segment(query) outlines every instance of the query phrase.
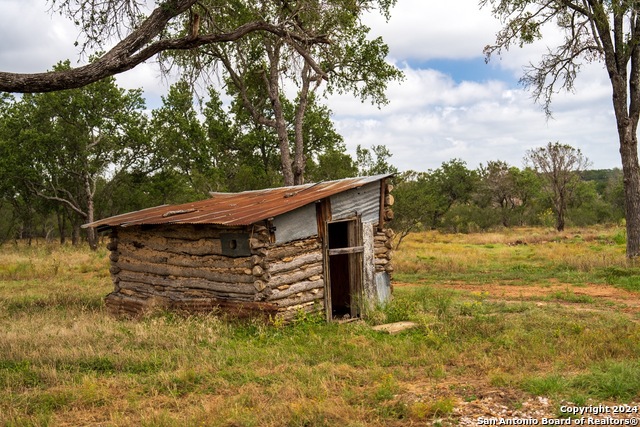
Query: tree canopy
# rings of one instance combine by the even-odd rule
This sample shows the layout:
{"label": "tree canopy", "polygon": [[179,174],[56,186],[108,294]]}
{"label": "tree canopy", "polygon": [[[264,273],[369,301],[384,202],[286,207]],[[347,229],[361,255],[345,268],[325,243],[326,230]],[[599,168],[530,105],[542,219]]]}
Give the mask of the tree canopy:
{"label": "tree canopy", "polygon": [[550,142],[545,146],[526,151],[525,161],[540,174],[545,184],[545,191],[551,202],[556,215],[556,228],[559,232],[565,229],[565,217],[570,198],[578,190],[581,178],[580,174],[590,165],[590,161],[583,155],[581,151],[566,144],[554,143]]}
{"label": "tree canopy", "polygon": [[205,1],[187,0],[159,0],[151,11],[147,9],[147,2],[140,0],[107,0],[98,2],[91,0],[53,0],[51,11],[67,16],[77,25],[81,34],[83,49],[104,48],[114,43],[113,47],[90,63],[76,68],[31,74],[24,74],[0,71],[0,91],[11,92],[46,92],[80,87],[131,69],[145,61],[165,52],[193,50],[203,46],[209,46],[237,41],[250,34],[257,33],[267,33],[286,44],[304,57],[309,64],[314,64],[307,47],[319,44],[331,46],[336,42],[325,35],[325,28],[307,25],[306,16],[323,15],[328,9],[344,3],[353,4],[352,10],[358,17],[364,11],[379,8],[382,13],[387,15],[395,0],[360,0],[356,2],[341,0],[263,0],[258,2],[249,0],[209,0]]}

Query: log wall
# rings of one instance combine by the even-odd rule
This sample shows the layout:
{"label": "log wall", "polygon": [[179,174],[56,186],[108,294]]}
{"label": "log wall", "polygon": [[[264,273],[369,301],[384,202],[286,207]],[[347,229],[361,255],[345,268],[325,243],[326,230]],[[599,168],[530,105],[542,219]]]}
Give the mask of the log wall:
{"label": "log wall", "polygon": [[[374,249],[375,269],[377,273],[384,272],[388,273],[390,278],[393,271],[393,267],[391,263],[394,233],[392,229],[379,227],[374,238]],[[393,220],[394,214],[392,207],[394,203],[394,198],[391,193],[393,186],[387,183],[384,188],[383,202],[384,206],[383,224]]]}
{"label": "log wall", "polygon": [[391,262],[393,254],[392,252],[394,232],[390,229],[386,229],[381,231],[377,231],[374,237],[374,254],[375,272],[386,272],[391,275],[394,269]]}
{"label": "log wall", "polygon": [[270,291],[266,301],[277,306],[277,316],[287,320],[294,318],[299,312],[312,313],[324,312],[324,285],[322,245],[317,238],[309,238],[269,248],[264,260],[268,267],[269,280],[266,285]]}
{"label": "log wall", "polygon": [[[266,285],[269,279],[264,259],[269,238],[266,227],[259,225],[229,228],[212,225],[163,225],[144,230],[140,227],[122,228],[113,231],[109,247],[114,291],[106,297],[106,307],[116,315],[138,316],[147,311],[155,308],[192,311],[210,311],[218,309],[239,316],[248,316],[257,314],[271,315],[276,313],[278,306],[267,301],[271,290]],[[222,255],[221,233],[245,233],[250,236],[251,256],[231,257]]]}

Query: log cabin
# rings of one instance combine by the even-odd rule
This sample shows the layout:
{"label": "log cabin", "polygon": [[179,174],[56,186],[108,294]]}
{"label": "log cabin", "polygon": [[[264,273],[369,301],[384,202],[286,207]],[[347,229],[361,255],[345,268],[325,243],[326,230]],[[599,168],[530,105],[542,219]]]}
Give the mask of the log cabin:
{"label": "log cabin", "polygon": [[391,297],[392,249],[393,231],[385,226],[393,217],[390,175],[377,175],[293,186],[235,193],[213,193],[205,200],[177,205],[165,205],[115,216],[83,225],[110,232],[110,270],[115,289],[105,299],[106,306],[114,315],[136,317],[155,309],[195,312],[218,312],[240,317],[257,316],[290,321],[301,313],[319,313],[328,320],[361,318],[370,307],[383,303]]}

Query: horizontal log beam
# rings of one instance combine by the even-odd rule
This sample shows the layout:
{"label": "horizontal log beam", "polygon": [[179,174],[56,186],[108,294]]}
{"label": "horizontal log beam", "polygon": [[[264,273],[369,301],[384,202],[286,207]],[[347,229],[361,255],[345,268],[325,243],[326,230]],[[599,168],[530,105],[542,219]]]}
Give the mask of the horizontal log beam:
{"label": "horizontal log beam", "polygon": [[118,246],[129,244],[138,249],[147,248],[160,252],[167,252],[173,254],[204,255],[222,255],[222,245],[220,239],[208,239],[188,240],[177,238],[169,238],[153,234],[133,233],[130,235],[120,236]]}
{"label": "horizontal log beam", "polygon": [[121,259],[129,259],[143,262],[165,264],[186,267],[201,268],[199,267],[228,269],[231,268],[252,268],[254,262],[251,257],[244,257],[232,258],[221,255],[208,254],[206,255],[192,255],[181,253],[169,253],[162,251],[158,251],[148,247],[140,248],[136,248],[132,243],[126,243],[119,246],[119,255],[115,262]]}
{"label": "horizontal log beam", "polygon": [[346,254],[362,253],[365,247],[361,246],[356,246],[358,247],[339,248],[331,249],[329,251],[329,256]]}
{"label": "horizontal log beam", "polygon": [[291,295],[315,289],[319,289],[324,287],[324,280],[317,280],[315,281],[305,281],[296,283],[283,290],[273,289],[271,294],[267,300],[269,301],[273,301],[287,297]]}
{"label": "horizontal log beam", "polygon": [[151,285],[138,282],[128,281],[120,281],[120,293],[128,293],[132,292],[133,294],[148,297],[153,297],[155,296],[165,298],[171,301],[178,301],[196,298],[214,298],[247,301],[254,301],[254,295],[201,289],[189,289],[163,288],[159,289]]}
{"label": "horizontal log beam", "polygon": [[239,283],[253,283],[255,279],[251,274],[251,270],[246,271],[238,271],[227,273],[221,270],[215,270],[203,268],[189,267],[184,267],[162,264],[158,264],[139,262],[126,262],[126,260],[120,259],[120,261],[114,264],[122,270],[153,274],[159,276],[167,276],[187,278],[199,278],[214,282],[223,282],[232,284]]}
{"label": "horizontal log beam", "polygon": [[314,276],[322,274],[323,268],[321,264],[319,264],[312,267],[309,267],[303,270],[299,270],[294,272],[294,273],[276,276],[272,277],[267,285],[274,289],[280,286],[284,285],[288,285],[306,280]]}
{"label": "horizontal log beam", "polygon": [[249,283],[228,283],[208,280],[201,278],[173,277],[160,276],[144,272],[139,272],[127,270],[122,270],[119,274],[120,281],[119,285],[122,286],[122,282],[125,281],[148,284],[154,286],[160,286],[179,289],[200,289],[218,292],[238,294],[255,295],[257,292],[253,282]]}
{"label": "horizontal log beam", "polygon": [[314,238],[291,243],[284,244],[280,246],[270,247],[268,250],[267,261],[271,262],[274,261],[279,261],[285,258],[296,256],[321,249],[321,244]]}
{"label": "horizontal log beam", "polygon": [[311,302],[319,301],[323,300],[324,296],[324,289],[317,289],[319,290],[309,292],[301,293],[292,296],[284,299],[273,301],[278,307],[288,307],[294,305],[298,305]]}
{"label": "horizontal log beam", "polygon": [[280,262],[274,262],[269,265],[269,272],[273,275],[278,273],[285,272],[300,268],[308,264],[318,263],[322,261],[322,252],[318,250],[318,251],[307,253],[300,256],[288,258]]}
{"label": "horizontal log beam", "polygon": [[126,238],[132,238],[137,240],[146,238],[150,236],[157,236],[167,238],[185,240],[216,239],[220,239],[221,233],[250,233],[250,227],[231,227],[227,226],[223,227],[211,224],[206,225],[184,224],[177,225],[175,224],[158,225],[146,230],[139,227],[120,228],[118,236]]}

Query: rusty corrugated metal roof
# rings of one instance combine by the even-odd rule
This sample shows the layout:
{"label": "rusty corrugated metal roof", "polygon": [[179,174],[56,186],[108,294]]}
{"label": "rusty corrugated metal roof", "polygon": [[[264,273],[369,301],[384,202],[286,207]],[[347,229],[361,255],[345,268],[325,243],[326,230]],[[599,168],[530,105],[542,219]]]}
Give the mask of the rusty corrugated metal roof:
{"label": "rusty corrugated metal roof", "polygon": [[333,195],[389,177],[389,174],[354,178],[293,186],[234,193],[212,193],[211,198],[195,202],[176,205],[163,205],[111,217],[83,225],[83,227],[100,227],[129,226],[147,224],[209,224],[232,225],[247,225],[282,214]]}

